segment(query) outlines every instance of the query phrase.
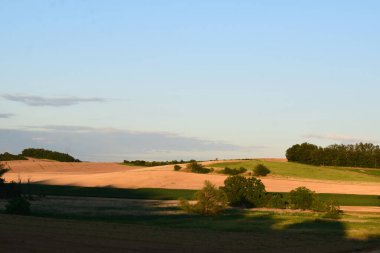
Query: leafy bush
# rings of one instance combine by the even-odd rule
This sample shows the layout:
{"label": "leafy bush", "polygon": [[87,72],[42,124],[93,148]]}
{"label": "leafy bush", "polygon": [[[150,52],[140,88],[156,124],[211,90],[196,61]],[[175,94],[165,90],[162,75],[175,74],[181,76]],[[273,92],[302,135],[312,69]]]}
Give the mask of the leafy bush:
{"label": "leafy bush", "polygon": [[59,152],[42,149],[38,149],[31,148],[27,149],[24,149],[22,152],[22,156],[29,157],[31,157],[39,159],[48,159],[63,162],[80,162],[80,160],[76,159],[73,157],[65,153],[61,153]]}
{"label": "leafy bush", "polygon": [[174,165],[174,169],[175,171],[179,171],[182,167],[179,165]]}
{"label": "leafy bush", "polygon": [[291,208],[294,209],[298,209],[307,210],[312,208],[313,201],[315,197],[315,192],[314,192],[310,190],[305,187],[298,187],[290,192],[290,195],[289,193]]}
{"label": "leafy bush", "polygon": [[224,187],[222,187],[226,194],[229,202],[232,206],[236,206],[255,207],[263,206],[265,203],[266,194],[265,187],[262,182],[258,179],[253,177],[249,178],[244,177],[239,175],[234,175],[236,176],[231,176],[227,178],[224,182]]}
{"label": "leafy bush", "polygon": [[243,167],[241,167],[238,169],[234,169],[227,167],[225,167],[224,170],[220,171],[224,174],[231,175],[236,175],[244,173],[248,170],[247,169]]}
{"label": "leafy bush", "polygon": [[225,194],[222,190],[218,189],[212,184],[208,181],[205,181],[205,186],[199,191],[195,194],[195,198],[197,202],[195,204],[191,204],[186,200],[181,200],[180,203],[181,208],[187,212],[191,213],[195,213],[206,216],[216,215],[224,211],[227,205],[227,198]]}
{"label": "leafy bush", "polygon": [[265,205],[265,207],[272,208],[284,209],[286,208],[288,204],[286,200],[283,195],[284,194],[278,193],[268,193],[267,196],[267,201]]}
{"label": "leafy bush", "polygon": [[10,214],[25,215],[29,215],[30,213],[30,205],[29,201],[22,197],[17,197],[19,198],[14,198],[9,200],[5,207],[6,209],[6,213]]}
{"label": "leafy bush", "polygon": [[190,163],[185,167],[189,170],[194,173],[198,173],[205,174],[209,173],[213,171],[213,169],[206,168],[201,164],[196,162],[192,162]]}
{"label": "leafy bush", "polygon": [[334,201],[329,201],[328,203],[327,201],[326,207],[327,209],[325,215],[323,216],[324,218],[335,219],[339,219],[341,217],[342,211],[340,209],[339,205]]}
{"label": "leafy bush", "polygon": [[21,155],[14,155],[7,152],[6,152],[2,154],[0,154],[0,161],[5,161],[22,160],[26,160],[28,159]]}
{"label": "leafy bush", "polygon": [[312,205],[311,208],[311,210],[318,212],[326,212],[328,209],[327,204],[328,203],[322,200],[315,194],[314,193]]}
{"label": "leafy bush", "polygon": [[257,176],[265,176],[270,173],[270,171],[266,166],[262,164],[258,164],[255,168],[254,171],[254,175]]}

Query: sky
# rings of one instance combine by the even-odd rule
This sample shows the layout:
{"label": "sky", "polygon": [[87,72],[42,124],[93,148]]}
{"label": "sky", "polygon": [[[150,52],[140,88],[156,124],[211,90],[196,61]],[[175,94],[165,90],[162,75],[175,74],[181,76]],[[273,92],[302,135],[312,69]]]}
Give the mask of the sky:
{"label": "sky", "polygon": [[0,5],[0,152],[19,153],[22,149],[30,147],[46,148],[69,153],[83,160],[98,161],[195,159],[271,157],[284,157],[286,149],[296,143],[309,142],[324,146],[335,143],[380,142],[380,120],[378,116],[380,87],[380,1],[322,0],[317,1],[281,0],[250,1],[198,0],[141,0],[137,1],[55,0],[1,0]]}

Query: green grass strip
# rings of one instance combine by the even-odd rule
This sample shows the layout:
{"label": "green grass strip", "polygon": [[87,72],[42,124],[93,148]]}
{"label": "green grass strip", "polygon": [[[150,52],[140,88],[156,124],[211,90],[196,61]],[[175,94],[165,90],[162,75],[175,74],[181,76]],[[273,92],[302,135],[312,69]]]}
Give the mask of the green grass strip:
{"label": "green grass strip", "polygon": [[[151,188],[131,189],[124,189],[108,187],[90,187],[68,186],[47,185],[37,184],[23,184],[22,189],[25,194],[40,195],[68,196],[89,197],[115,198],[138,199],[167,200],[176,200],[180,198],[188,199],[192,199],[196,190],[172,189]],[[323,200],[336,200],[341,206],[380,206],[380,196],[376,195],[365,195],[343,194],[324,194],[317,194]],[[288,194],[289,193],[282,193],[286,199]]]}

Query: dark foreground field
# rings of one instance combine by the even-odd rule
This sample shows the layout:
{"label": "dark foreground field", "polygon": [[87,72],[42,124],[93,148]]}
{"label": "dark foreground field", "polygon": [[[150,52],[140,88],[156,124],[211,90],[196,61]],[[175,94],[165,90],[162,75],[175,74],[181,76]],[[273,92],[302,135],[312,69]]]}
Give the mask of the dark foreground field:
{"label": "dark foreground field", "polygon": [[[5,209],[6,201],[0,201],[0,252],[205,252],[353,252],[377,252],[380,248],[380,213],[345,213],[340,220],[325,219],[321,213],[280,210],[228,209],[223,215],[215,217],[203,217],[184,213],[178,206],[176,200],[181,197],[191,199],[194,191],[183,190],[92,188],[69,186],[22,185],[24,191],[32,196],[31,205],[32,216],[26,217],[2,214]],[[371,196],[324,194],[321,198],[334,198],[351,205],[379,206],[379,196]]]}
{"label": "dark foreground field", "polygon": [[[345,238],[343,227],[338,223],[329,223],[330,233],[322,232],[310,232],[307,224],[303,224],[304,233],[293,231],[259,230],[255,232],[235,232],[200,229],[185,229],[150,226],[96,222],[86,222],[82,221],[45,218],[0,215],[0,238],[1,252],[372,252],[380,247],[380,242],[375,240],[371,241],[350,240]],[[271,221],[258,219],[257,222],[269,223]]]}

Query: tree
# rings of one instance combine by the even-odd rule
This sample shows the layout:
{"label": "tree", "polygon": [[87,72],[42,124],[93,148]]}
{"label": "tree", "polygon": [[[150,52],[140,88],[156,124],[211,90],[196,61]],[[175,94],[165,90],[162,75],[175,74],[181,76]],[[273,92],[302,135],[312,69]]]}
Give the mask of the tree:
{"label": "tree", "polygon": [[230,205],[234,206],[257,207],[261,206],[265,203],[265,199],[266,192],[264,184],[258,179],[254,177],[248,178],[238,175],[228,177],[224,182],[224,186],[221,188],[226,194]]}
{"label": "tree", "polygon": [[203,165],[194,161],[192,162],[191,162],[185,167],[189,170],[194,173],[198,173],[205,174],[212,172],[212,169],[205,168]]}
{"label": "tree", "polygon": [[29,149],[24,149],[22,152],[22,156],[27,157],[31,157],[39,159],[48,159],[63,162],[80,162],[79,160],[65,153],[61,153],[59,152],[42,149],[28,148]]}
{"label": "tree", "polygon": [[270,173],[270,171],[266,166],[262,164],[258,164],[255,168],[254,171],[254,175],[257,176],[265,176]]}
{"label": "tree", "polygon": [[308,143],[294,145],[286,151],[286,156],[289,161],[315,165],[336,166],[366,167],[375,168],[380,168],[380,147],[371,143],[360,143],[353,145],[342,145],[334,144],[324,148]]}
{"label": "tree", "polygon": [[299,187],[291,191],[289,195],[290,199],[291,208],[296,209],[298,209],[307,210],[312,208],[314,197],[315,199],[315,192],[312,191],[305,187]]}
{"label": "tree", "polygon": [[197,202],[195,204],[191,204],[186,200],[181,200],[180,205],[184,210],[190,213],[195,213],[206,216],[210,216],[218,214],[226,208],[227,204],[227,199],[226,195],[222,190],[218,189],[209,181],[205,181],[205,186],[199,191],[195,194],[195,198]]}

